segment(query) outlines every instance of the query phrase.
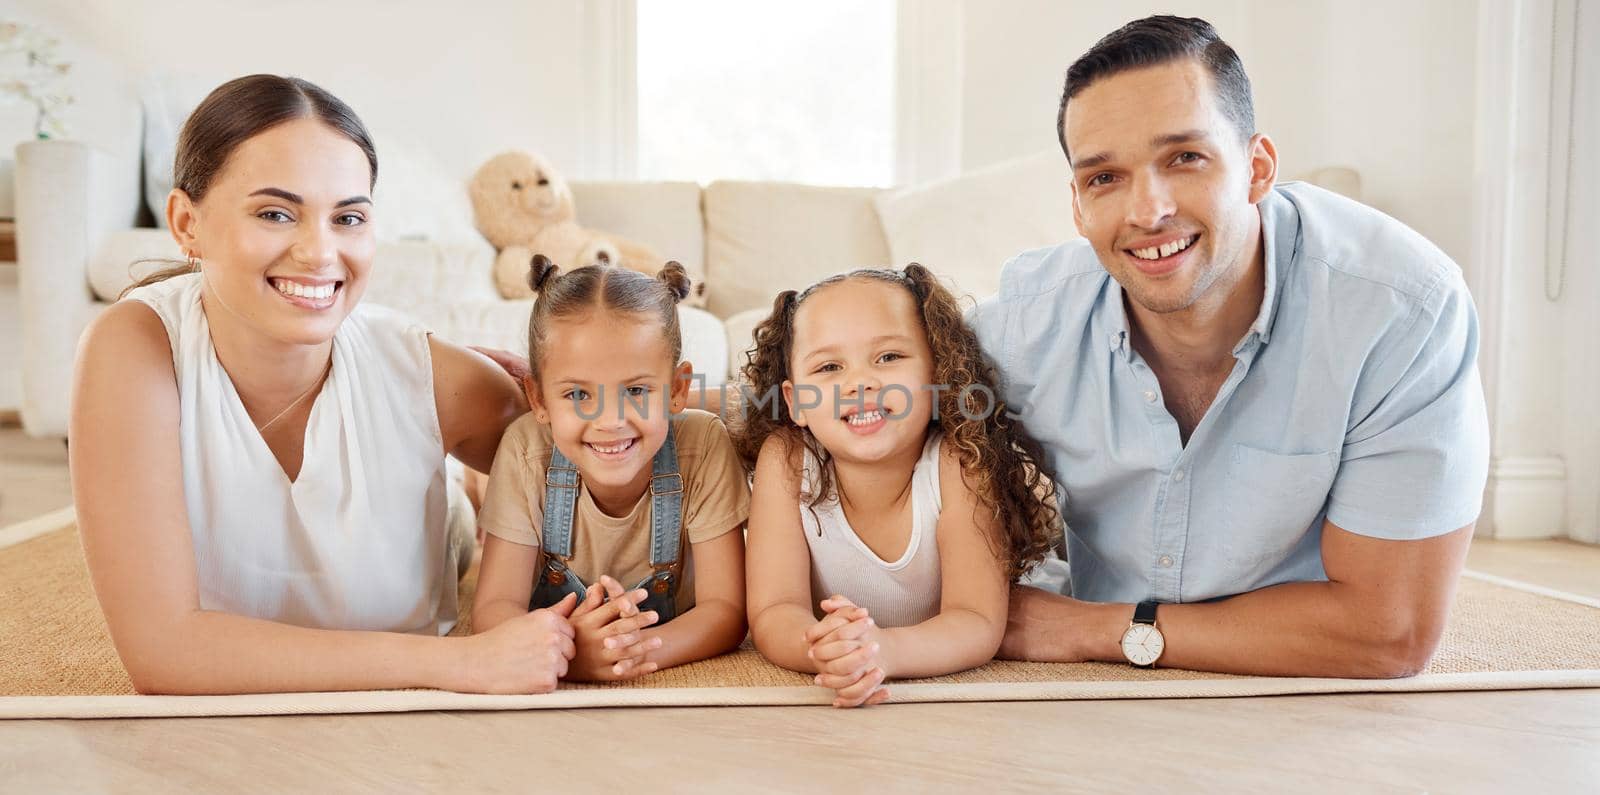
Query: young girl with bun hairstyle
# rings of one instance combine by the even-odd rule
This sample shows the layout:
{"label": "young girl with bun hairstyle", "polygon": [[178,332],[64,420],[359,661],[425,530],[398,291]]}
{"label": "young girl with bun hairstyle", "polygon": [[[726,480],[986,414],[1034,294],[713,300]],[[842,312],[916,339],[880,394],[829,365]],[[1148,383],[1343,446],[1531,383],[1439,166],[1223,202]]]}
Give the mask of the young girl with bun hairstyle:
{"label": "young girl with bun hairstyle", "polygon": [[538,294],[529,324],[529,368],[524,387],[532,412],[510,425],[497,452],[478,522],[487,534],[474,610],[475,630],[485,631],[544,607],[569,616],[574,638],[566,678],[593,682],[627,679],[734,649],[745,635],[742,529],[749,512],[749,490],[744,469],[718,416],[686,409],[692,365],[682,360],[677,305],[690,288],[686,270],[672,262],[655,278],[616,266],[595,265],[564,273],[542,256],[535,259],[529,282]]}

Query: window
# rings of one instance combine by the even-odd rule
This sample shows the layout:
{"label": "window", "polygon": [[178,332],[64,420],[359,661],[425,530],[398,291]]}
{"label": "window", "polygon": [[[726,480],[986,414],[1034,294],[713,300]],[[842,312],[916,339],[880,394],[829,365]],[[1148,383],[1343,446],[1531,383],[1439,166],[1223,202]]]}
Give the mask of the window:
{"label": "window", "polygon": [[755,3],[741,0],[638,0],[636,12],[637,177],[644,180],[684,180],[708,182],[714,179],[784,180],[817,184],[888,186],[896,177],[896,3],[892,0],[815,0],[802,4]]}

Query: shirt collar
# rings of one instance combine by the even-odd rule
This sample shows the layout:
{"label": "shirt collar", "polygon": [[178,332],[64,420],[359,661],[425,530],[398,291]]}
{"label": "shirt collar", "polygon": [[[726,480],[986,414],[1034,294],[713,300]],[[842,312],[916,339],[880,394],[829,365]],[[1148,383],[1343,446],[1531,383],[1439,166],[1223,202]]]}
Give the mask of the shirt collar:
{"label": "shirt collar", "polygon": [[[1263,242],[1264,290],[1260,309],[1248,332],[1234,349],[1235,356],[1241,353],[1254,338],[1264,345],[1268,343],[1275,318],[1279,294],[1279,276],[1285,269],[1280,266],[1295,257],[1299,235],[1299,216],[1294,204],[1275,188],[1256,206],[1261,218],[1261,233]],[[1129,325],[1125,303],[1125,293],[1116,279],[1108,279],[1106,301],[1108,305],[1108,341],[1111,351],[1131,360],[1132,350],[1129,340]]]}
{"label": "shirt collar", "polygon": [[1253,337],[1258,338],[1261,344],[1268,344],[1276,315],[1281,276],[1296,254],[1299,232],[1299,215],[1292,202],[1274,188],[1258,205],[1261,221],[1261,231],[1263,243],[1264,289],[1261,307],[1246,336],[1240,343],[1239,350]]}

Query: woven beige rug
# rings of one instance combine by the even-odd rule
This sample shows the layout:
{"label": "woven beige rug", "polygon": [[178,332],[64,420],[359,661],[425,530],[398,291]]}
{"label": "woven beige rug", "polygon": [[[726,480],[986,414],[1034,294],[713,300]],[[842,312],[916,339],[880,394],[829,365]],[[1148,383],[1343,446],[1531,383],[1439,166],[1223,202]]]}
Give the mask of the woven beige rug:
{"label": "woven beige rug", "polygon": [[[71,509],[0,530],[0,718],[147,717],[645,706],[802,705],[830,703],[832,692],[810,685],[810,677],[774,667],[748,648],[715,659],[671,669],[622,685],[565,685],[556,693],[532,696],[489,696],[422,690],[222,696],[136,696],[114,652],[87,577]],[[1218,697],[1318,693],[1600,687],[1600,602],[1471,573],[1461,583],[1449,626],[1434,660],[1420,676],[1398,680],[1247,677],[1168,669],[1145,671],[1111,663],[1049,664],[998,661],[960,674],[891,684],[892,702]],[[470,605],[471,575],[463,585],[463,605]]]}

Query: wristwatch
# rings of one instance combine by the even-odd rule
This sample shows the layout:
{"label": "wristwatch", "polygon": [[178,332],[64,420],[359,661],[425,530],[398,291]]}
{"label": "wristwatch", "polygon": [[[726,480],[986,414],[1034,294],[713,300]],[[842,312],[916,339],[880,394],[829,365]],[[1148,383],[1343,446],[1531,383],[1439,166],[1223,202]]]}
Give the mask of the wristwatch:
{"label": "wristwatch", "polygon": [[1152,668],[1164,650],[1164,636],[1156,624],[1157,601],[1146,601],[1138,604],[1128,627],[1122,634],[1120,645],[1123,654],[1129,663],[1140,668]]}

